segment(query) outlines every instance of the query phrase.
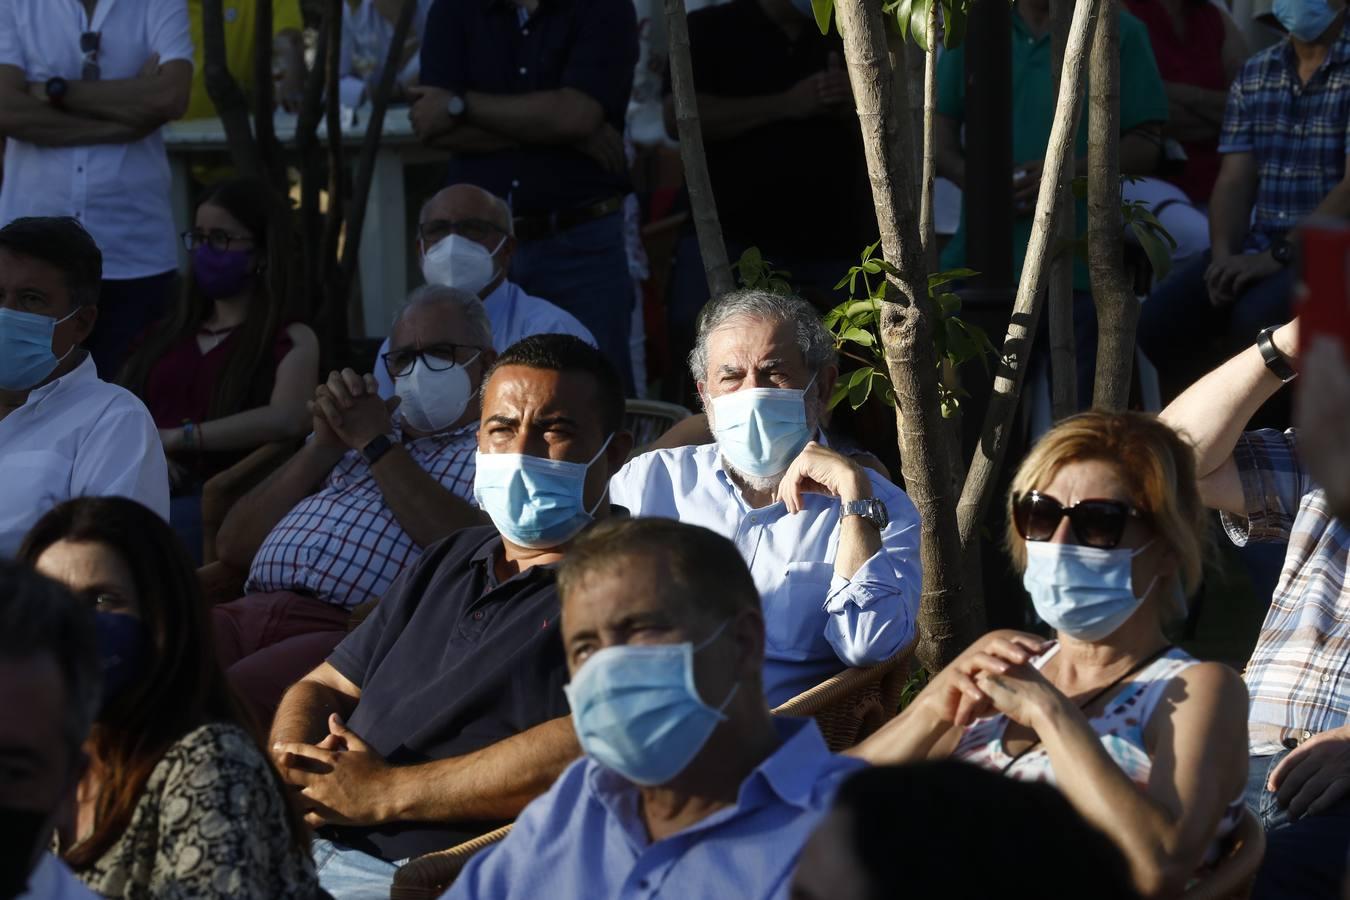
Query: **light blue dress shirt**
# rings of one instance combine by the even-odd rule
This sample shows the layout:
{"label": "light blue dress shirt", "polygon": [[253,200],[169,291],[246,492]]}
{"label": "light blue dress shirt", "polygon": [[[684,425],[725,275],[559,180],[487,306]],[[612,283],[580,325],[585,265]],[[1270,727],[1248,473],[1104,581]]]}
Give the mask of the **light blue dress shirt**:
{"label": "light blue dress shirt", "polygon": [[665,517],[708,528],[734,541],[748,565],[760,592],[766,625],[765,694],[774,707],[849,667],[876,664],[893,655],[914,633],[920,596],[919,530],[916,509],[902,490],[867,468],[875,497],[886,503],[891,523],[882,531],[882,548],[847,579],[835,574],[833,564],[839,543],[839,499],[806,493],[801,512],[790,515],[782,501],[755,510],[748,506],[722,466],[716,443],[649,452],[631,460],[610,482],[610,501],[627,508],[633,516]]}
{"label": "light blue dress shirt", "polygon": [[813,719],[777,719],[774,724],[784,743],[743,781],[736,803],[672,836],[652,843],[640,812],[638,787],[586,757],[570,766],[547,793],[527,806],[503,842],[474,856],[445,897],[451,900],[594,900],[688,900],[692,898],[734,898],[738,900],[785,900],[799,853],[845,777],[865,765],[859,760],[830,754]]}
{"label": "light blue dress shirt", "polygon": [[[508,279],[504,279],[483,301],[493,335],[493,349],[499,353],[526,336],[544,333],[558,333],[574,335],[592,346],[596,346],[596,340],[588,329],[575,317],[555,304],[529,294]],[[380,396],[387,399],[394,395],[394,385],[383,362],[383,355],[390,350],[390,340],[387,336],[379,348],[374,370]]]}

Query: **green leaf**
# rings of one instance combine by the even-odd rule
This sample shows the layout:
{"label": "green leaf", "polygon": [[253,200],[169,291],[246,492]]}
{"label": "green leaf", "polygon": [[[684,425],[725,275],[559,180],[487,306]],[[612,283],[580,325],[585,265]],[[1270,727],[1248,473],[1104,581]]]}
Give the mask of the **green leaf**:
{"label": "green leaf", "polygon": [[865,346],[870,347],[875,344],[875,339],[871,333],[860,328],[855,327],[851,327],[843,330],[839,335],[840,341],[850,341]]}
{"label": "green leaf", "polygon": [[828,408],[832,409],[838,405],[848,394],[849,385],[841,378],[835,385],[828,404]]}
{"label": "green leaf", "polygon": [[1171,266],[1171,255],[1164,243],[1152,230],[1137,223],[1132,222],[1130,226],[1142,248],[1145,252],[1153,269],[1155,281],[1160,281],[1169,273]]}
{"label": "green leaf", "polygon": [[844,305],[846,315],[850,321],[862,324],[872,324],[878,319],[878,310],[874,300],[867,299],[852,301]]}
{"label": "green leaf", "polygon": [[935,0],[913,0],[911,13],[910,28],[915,43],[926,51],[928,47],[928,15],[931,4]]}
{"label": "green leaf", "polygon": [[876,260],[868,260],[861,265],[861,270],[869,274],[877,274],[881,273],[882,269],[880,262]]}
{"label": "green leaf", "polygon": [[845,274],[833,288],[834,291],[838,291],[843,288],[846,283],[850,286],[850,293],[852,293],[853,287],[852,287],[855,276],[854,271],[850,269],[849,273]]}
{"label": "green leaf", "polygon": [[962,44],[965,38],[967,23],[967,13],[965,7],[953,3],[943,6],[944,36],[944,44],[947,49],[954,49]]}
{"label": "green leaf", "polygon": [[961,306],[960,296],[952,292],[945,292],[937,295],[936,300],[941,316],[946,317],[956,316],[960,312]]}
{"label": "green leaf", "polygon": [[833,12],[834,0],[812,0],[812,7],[816,23],[822,35],[828,34],[832,12]]}
{"label": "green leaf", "polygon": [[912,5],[913,0],[901,0],[895,7],[896,22],[902,40],[909,40]]}
{"label": "green leaf", "polygon": [[968,279],[978,275],[977,271],[967,268],[957,268],[931,274],[928,279],[928,288],[931,295],[935,288],[954,281]]}
{"label": "green leaf", "polygon": [[873,367],[862,367],[854,371],[850,378],[848,393],[849,402],[852,408],[856,410],[862,406],[870,395],[874,371]]}

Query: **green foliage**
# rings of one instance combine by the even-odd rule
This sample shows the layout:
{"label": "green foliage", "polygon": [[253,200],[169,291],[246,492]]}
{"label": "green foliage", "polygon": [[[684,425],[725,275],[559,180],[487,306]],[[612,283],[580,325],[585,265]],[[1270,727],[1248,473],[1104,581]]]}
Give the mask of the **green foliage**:
{"label": "green foliage", "polygon": [[920,666],[912,669],[901,691],[898,711],[903,711],[922,691],[930,680],[929,672]]}
{"label": "green foliage", "polygon": [[[1170,271],[1172,262],[1171,253],[1177,246],[1176,240],[1150,211],[1147,204],[1142,201],[1126,201],[1122,199],[1121,205],[1123,225],[1131,231],[1149,259],[1156,281],[1161,281]],[[1073,179],[1071,186],[1075,199],[1085,199],[1087,195],[1087,177],[1080,176]],[[1075,255],[1085,259],[1088,255],[1086,238],[1079,238],[1072,242],[1072,249]],[[1132,176],[1122,176],[1122,182],[1137,180]]]}
{"label": "green foliage", "polygon": [[[834,337],[839,354],[861,363],[857,369],[841,377],[830,400],[830,408],[847,399],[853,409],[859,408],[876,392],[887,405],[895,406],[894,388],[890,381],[880,335],[881,306],[887,286],[886,275],[899,274],[894,266],[876,254],[879,242],[863,249],[859,265],[852,267],[834,288],[838,291],[847,285],[850,298],[825,314],[824,324]],[[939,366],[945,361],[956,367],[976,358],[990,371],[984,354],[996,352],[984,331],[960,318],[961,301],[957,294],[945,288],[952,282],[978,274],[969,269],[956,269],[929,275],[928,292],[938,313],[934,332],[935,348]],[[960,393],[941,387],[943,417],[950,417],[958,407]]]}
{"label": "green foliage", "polygon": [[[927,30],[929,12],[932,0],[884,0],[882,9],[888,23],[903,40],[912,40],[920,47],[927,50],[929,45]],[[942,35],[944,44],[949,50],[959,46],[964,40],[971,0],[938,0],[940,7],[940,20],[943,24]],[[815,20],[822,34],[828,33],[834,8],[834,0],[811,0]]]}
{"label": "green foliage", "polygon": [[780,294],[789,294],[793,291],[788,280],[791,276],[790,272],[774,268],[772,264],[764,258],[757,247],[751,247],[744,251],[738,261],[732,265],[743,288],[764,290]]}

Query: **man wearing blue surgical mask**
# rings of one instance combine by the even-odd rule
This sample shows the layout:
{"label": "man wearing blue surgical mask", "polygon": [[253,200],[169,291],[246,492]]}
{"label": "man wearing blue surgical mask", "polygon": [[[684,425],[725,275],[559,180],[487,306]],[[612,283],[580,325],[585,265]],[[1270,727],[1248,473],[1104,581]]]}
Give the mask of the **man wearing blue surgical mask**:
{"label": "man wearing blue surgical mask", "polygon": [[732,541],[701,528],[663,519],[606,522],[578,540],[560,569],[563,650],[572,679],[566,689],[575,729],[586,756],[564,772],[545,796],[528,806],[502,844],[472,859],[447,896],[452,900],[563,900],[645,896],[763,900],[786,897],[797,856],[843,779],[862,763],[830,754],[813,720],[772,718],[761,687],[766,628],[756,585]]}
{"label": "man wearing blue surgical mask", "polygon": [[322,886],[338,899],[387,895],[396,867],[407,858],[450,846],[512,819],[579,753],[563,690],[567,675],[558,638],[559,609],[554,569],[579,533],[610,514],[606,485],[631,448],[631,436],[622,430],[624,403],[618,375],[598,350],[569,335],[539,335],[520,342],[501,354],[483,386],[474,489],[477,501],[494,525],[466,528],[427,549],[387,592],[372,615],[285,695],[272,726],[273,751],[284,777],[298,788],[309,822],[319,829],[314,856]]}
{"label": "man wearing blue surgical mask", "polygon": [[23,218],[0,228],[0,473],[0,559],[12,556],[25,532],[46,511],[63,500],[82,495],[119,495],[134,498],[167,519],[169,506],[167,465],[155,426],[143,404],[128,391],[99,379],[90,356],[82,347],[97,322],[102,256],[93,239],[74,218]]}
{"label": "man wearing blue surgical mask", "polygon": [[705,309],[690,364],[716,441],[708,445],[656,450],[633,459],[611,482],[611,498],[637,516],[659,516],[701,525],[736,541],[762,595],[767,629],[764,683],[769,702],[775,706],[848,667],[882,663],[914,636],[920,590],[917,515],[907,496],[890,482],[829,447],[819,425],[838,375],[832,342],[813,308],[802,299],[747,289],[729,294]]}

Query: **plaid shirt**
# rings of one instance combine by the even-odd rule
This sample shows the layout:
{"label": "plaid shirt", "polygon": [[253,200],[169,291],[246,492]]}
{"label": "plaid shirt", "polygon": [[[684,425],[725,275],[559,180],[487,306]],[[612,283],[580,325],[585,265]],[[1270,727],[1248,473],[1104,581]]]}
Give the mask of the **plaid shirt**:
{"label": "plaid shirt", "polygon": [[1246,519],[1226,513],[1220,516],[1231,540],[1240,547],[1248,541],[1289,542],[1283,569],[1253,654],[1244,673],[1250,697],[1249,724],[1250,751],[1254,755],[1270,755],[1320,732],[1345,724],[1350,717],[1350,587],[1346,584],[1347,562],[1350,557],[1350,527],[1336,520],[1328,508],[1324,492],[1314,484],[1298,459],[1295,431],[1262,430],[1243,434],[1234,452],[1243,488]]}
{"label": "plaid shirt", "polygon": [[1220,153],[1253,153],[1257,164],[1259,181],[1247,250],[1261,250],[1308,215],[1344,177],[1350,127],[1350,20],[1307,85],[1300,82],[1293,50],[1288,39],[1253,55],[1231,85],[1218,149]]}
{"label": "plaid shirt", "polygon": [[[254,558],[246,586],[247,594],[287,590],[307,593],[333,605],[349,608],[383,595],[401,571],[422,553],[398,522],[362,456],[350,450],[330,473],[322,489],[298,503],[270,532]],[[403,446],[420,467],[451,492],[473,504],[477,422],[448,433],[403,442]]]}

